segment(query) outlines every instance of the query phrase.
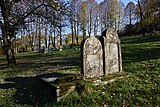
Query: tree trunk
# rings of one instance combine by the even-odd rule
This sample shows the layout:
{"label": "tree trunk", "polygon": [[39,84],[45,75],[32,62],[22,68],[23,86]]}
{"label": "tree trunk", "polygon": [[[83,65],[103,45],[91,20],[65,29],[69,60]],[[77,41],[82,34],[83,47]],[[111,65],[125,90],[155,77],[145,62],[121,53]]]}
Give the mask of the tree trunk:
{"label": "tree trunk", "polygon": [[89,22],[89,27],[88,31],[89,37],[91,36],[92,26],[92,15],[91,17],[92,12],[90,10],[89,19],[90,19]]}
{"label": "tree trunk", "polygon": [[15,65],[16,64],[16,60],[14,51],[14,47],[10,40],[9,39],[5,39],[3,42],[4,44],[3,49],[6,56],[7,64],[9,65],[14,64]]}
{"label": "tree trunk", "polygon": [[54,36],[53,47],[57,46],[56,45],[56,27],[54,25]]}
{"label": "tree trunk", "polygon": [[39,52],[41,52],[41,31],[40,22],[40,18],[38,24],[39,22]]}
{"label": "tree trunk", "polygon": [[[1,10],[4,23],[1,27],[3,40],[3,45],[4,43],[3,48],[4,52],[6,56],[6,58],[8,65],[12,64],[16,64],[16,61],[14,53],[14,47],[12,43],[11,45],[11,38],[10,36],[12,35],[9,35],[11,29],[8,28],[12,28],[11,27],[8,22],[9,20],[9,16],[8,9],[9,8],[5,7],[4,2],[4,0],[0,1],[2,2],[0,5],[1,6]],[[12,30],[13,32],[11,33],[15,34],[15,30],[13,28]]]}
{"label": "tree trunk", "polygon": [[45,53],[48,53],[48,49],[47,42],[47,23],[45,23]]}
{"label": "tree trunk", "polygon": [[84,25],[83,26],[83,41],[85,39],[86,33],[86,29]]}
{"label": "tree trunk", "polygon": [[118,35],[120,32],[120,23],[121,17],[120,10],[119,8],[118,20],[118,27],[117,25],[118,29]]}
{"label": "tree trunk", "polygon": [[72,44],[74,44],[74,35],[73,28],[73,24],[71,20],[71,30],[72,40]]}
{"label": "tree trunk", "polygon": [[77,42],[77,35],[76,26],[76,22],[74,22],[74,34]]}
{"label": "tree trunk", "polygon": [[77,34],[76,39],[78,45],[79,43],[79,22],[77,20]]}
{"label": "tree trunk", "polygon": [[62,26],[60,22],[60,47],[62,44]]}
{"label": "tree trunk", "polygon": [[132,23],[132,12],[131,11],[133,10],[130,10],[129,15],[129,23],[130,27]]}
{"label": "tree trunk", "polygon": [[48,51],[50,48],[51,42],[52,30],[52,25],[50,28],[49,40],[48,45]]}
{"label": "tree trunk", "polygon": [[[47,21],[46,19],[45,26],[45,51],[44,49],[45,53],[48,53],[48,49],[47,40],[48,42],[47,35],[47,30],[48,30],[47,26],[48,28]],[[48,14],[48,10],[46,6],[45,10],[46,8],[46,17]]]}
{"label": "tree trunk", "polygon": [[140,24],[143,35],[144,38],[145,36],[145,31],[143,31],[143,22],[142,24],[143,19],[143,15],[140,3],[140,1],[138,0],[138,5],[140,12]]}
{"label": "tree trunk", "polygon": [[29,35],[31,35],[31,51],[34,51],[34,37],[32,33],[32,29],[33,29],[32,25],[33,25],[31,21],[30,28],[31,29]]}
{"label": "tree trunk", "polygon": [[[39,28],[38,22],[34,23],[36,24],[36,30],[34,36],[34,51],[38,51],[38,45],[37,41],[39,36],[38,35],[38,26]],[[38,18],[36,17],[37,22],[38,20]]]}

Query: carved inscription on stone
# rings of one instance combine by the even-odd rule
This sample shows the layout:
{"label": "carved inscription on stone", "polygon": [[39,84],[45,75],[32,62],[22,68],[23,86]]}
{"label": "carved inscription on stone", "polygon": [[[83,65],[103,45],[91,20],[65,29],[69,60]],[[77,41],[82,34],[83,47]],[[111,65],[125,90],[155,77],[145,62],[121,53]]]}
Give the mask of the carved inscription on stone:
{"label": "carved inscription on stone", "polygon": [[102,46],[99,40],[95,37],[91,37],[87,39],[86,40],[83,47],[83,74],[85,78],[99,77],[103,75],[103,60],[102,53],[103,55]]}
{"label": "carved inscription on stone", "polygon": [[105,34],[104,32],[102,33],[106,35],[103,35],[103,44],[104,48],[103,46],[104,52],[104,58],[105,66],[104,64],[105,74],[109,73],[118,72],[122,70],[122,64],[121,53],[120,40],[117,33],[114,29],[110,28],[109,29],[105,31]]}
{"label": "carved inscription on stone", "polygon": [[108,44],[109,46],[108,58],[109,58],[108,62],[109,66],[108,72],[111,73],[112,72],[116,72],[117,71],[118,72],[119,71],[119,67],[118,54],[118,49],[117,44],[113,43]]}

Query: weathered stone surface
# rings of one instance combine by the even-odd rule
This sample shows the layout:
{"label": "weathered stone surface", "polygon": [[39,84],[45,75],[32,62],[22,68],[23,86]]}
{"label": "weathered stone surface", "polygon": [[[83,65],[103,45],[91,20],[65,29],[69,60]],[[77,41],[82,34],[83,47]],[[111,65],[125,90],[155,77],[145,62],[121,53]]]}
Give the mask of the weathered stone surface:
{"label": "weathered stone surface", "polygon": [[63,45],[60,45],[59,47],[59,51],[62,51],[63,49]]}
{"label": "weathered stone surface", "polygon": [[103,55],[102,46],[99,40],[95,37],[91,37],[85,40],[87,41],[84,42],[83,51],[83,76],[86,78],[99,77],[103,75]]}
{"label": "weathered stone surface", "polygon": [[108,30],[103,32],[103,40],[102,44],[103,42],[104,54],[104,62],[105,64],[104,63],[105,74],[117,72],[122,71],[122,62],[121,53],[120,40],[117,33],[114,29],[110,28]]}
{"label": "weathered stone surface", "polygon": [[77,76],[72,74],[65,74],[55,73],[51,73],[53,74],[48,74],[38,75],[36,76],[38,80],[40,80],[43,84],[41,85],[44,85],[44,88],[48,88],[51,89],[52,95],[54,100],[52,101],[58,102],[67,96],[72,92],[75,90],[75,84],[79,79],[80,77]]}

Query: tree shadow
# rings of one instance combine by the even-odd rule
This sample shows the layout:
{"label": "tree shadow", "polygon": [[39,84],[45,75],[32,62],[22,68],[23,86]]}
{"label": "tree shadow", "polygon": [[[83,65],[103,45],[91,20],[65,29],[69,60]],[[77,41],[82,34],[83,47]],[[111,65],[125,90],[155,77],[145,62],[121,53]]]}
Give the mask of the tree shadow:
{"label": "tree shadow", "polygon": [[4,69],[8,68],[8,65],[6,64],[0,64],[0,69]]}
{"label": "tree shadow", "polygon": [[[37,72],[37,74],[39,70],[40,71],[48,70],[52,71],[56,69],[57,70],[63,70],[64,66],[66,68],[70,68],[75,67],[75,66],[80,68],[81,64],[81,60],[79,56],[81,56],[78,54],[80,54],[78,50],[75,52],[76,51],[71,52],[68,50],[69,51],[65,51],[61,52],[64,54],[60,54],[60,52],[58,51],[54,53],[42,54],[37,53],[22,55],[17,56],[17,65],[16,65],[12,67],[11,66],[11,70],[17,71],[20,72],[24,72],[28,70]],[[6,68],[7,68],[7,64],[3,65],[2,64],[1,62],[0,65],[0,69],[2,70]]]}
{"label": "tree shadow", "polygon": [[37,77],[22,77],[8,78],[4,80],[9,83],[1,84],[0,85],[0,89],[6,89],[15,88],[16,90],[15,94],[13,95],[14,103],[17,104],[23,105],[36,106],[45,106],[45,104],[52,104],[57,101],[56,91],[55,87],[53,87],[48,83],[40,79],[39,77],[44,78],[55,78],[69,75],[70,74],[53,73],[49,74],[40,75]]}
{"label": "tree shadow", "polygon": [[[153,43],[151,42],[158,42],[160,41],[160,37],[153,37],[155,36],[150,37],[146,37],[138,36],[140,37],[124,38],[122,40],[122,44],[126,46],[124,48],[122,45],[122,55],[123,63],[128,64],[128,63],[137,62],[150,60],[154,59],[152,60],[159,59],[160,57],[160,51],[159,53],[160,48],[160,44],[156,43],[155,47],[152,47],[155,45],[150,45],[152,46],[148,45]],[[137,45],[141,43],[145,43],[145,44],[138,46],[140,45]]]}
{"label": "tree shadow", "polygon": [[[29,58],[23,59],[17,59],[18,61],[17,60],[17,65],[10,67],[11,68],[10,71],[14,71],[14,73],[18,72],[21,73],[34,72],[31,74],[35,73],[36,75],[39,74],[51,72],[60,71],[64,70],[62,71],[64,72],[66,70],[70,71],[74,71],[73,73],[79,73],[78,71],[76,72],[76,70],[80,68],[81,66],[81,58],[79,57],[57,57],[59,58],[55,57],[47,56],[46,58],[42,57],[38,57],[38,59],[33,59],[35,58],[31,59]],[[0,64],[0,71],[8,68],[9,67],[5,64]]]}
{"label": "tree shadow", "polygon": [[156,48],[144,49],[139,48],[141,49],[128,49],[123,51],[122,54],[123,58],[122,58],[124,63],[138,62],[143,61],[154,59],[159,59],[160,57],[160,51],[159,53],[160,47],[154,47]]}
{"label": "tree shadow", "polygon": [[17,69],[17,71],[22,71],[22,72],[30,70],[36,71],[38,74],[38,72],[41,73],[39,72],[58,70],[72,70],[74,68],[78,69],[78,67],[79,69],[81,65],[81,61],[80,58],[64,58],[60,60],[52,60],[41,62],[42,61],[36,62],[28,62],[22,63],[24,62],[17,64],[15,69]]}
{"label": "tree shadow", "polygon": [[121,42],[123,44],[132,44],[143,43],[156,42],[160,41],[160,37],[144,37],[140,36],[138,37],[128,38],[124,37]]}

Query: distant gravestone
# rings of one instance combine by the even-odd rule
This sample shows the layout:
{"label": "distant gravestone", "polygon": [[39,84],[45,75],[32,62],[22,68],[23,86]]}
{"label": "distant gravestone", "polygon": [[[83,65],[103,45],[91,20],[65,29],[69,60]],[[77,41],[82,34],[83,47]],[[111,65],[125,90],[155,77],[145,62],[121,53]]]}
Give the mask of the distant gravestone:
{"label": "distant gravestone", "polygon": [[62,51],[63,49],[63,45],[60,45],[59,47],[59,51]]}
{"label": "distant gravestone", "polygon": [[104,55],[104,61],[105,65],[104,63],[105,74],[117,72],[122,71],[122,62],[121,53],[120,40],[117,33],[114,29],[110,28],[109,29],[104,31],[102,34],[103,38],[103,42],[101,43],[103,43]]}
{"label": "distant gravestone", "polygon": [[102,46],[99,40],[95,37],[91,37],[87,39],[86,39],[83,46],[83,76],[86,78],[90,78],[103,76],[103,55]]}

